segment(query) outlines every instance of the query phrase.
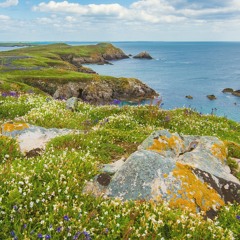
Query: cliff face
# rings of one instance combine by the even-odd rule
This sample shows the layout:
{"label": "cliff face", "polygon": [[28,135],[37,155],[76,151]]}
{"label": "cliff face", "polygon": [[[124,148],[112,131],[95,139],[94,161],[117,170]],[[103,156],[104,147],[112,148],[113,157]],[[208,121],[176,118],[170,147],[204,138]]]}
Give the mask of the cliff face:
{"label": "cliff face", "polygon": [[130,101],[138,101],[144,99],[150,99],[155,97],[159,95],[155,91],[144,84],[140,81],[136,79],[131,79],[119,78],[121,79],[109,80],[96,81],[84,82],[71,82],[64,84],[58,85],[56,90],[53,96],[55,98],[64,98],[77,97],[85,101],[93,103],[104,104],[112,102],[114,99]]}

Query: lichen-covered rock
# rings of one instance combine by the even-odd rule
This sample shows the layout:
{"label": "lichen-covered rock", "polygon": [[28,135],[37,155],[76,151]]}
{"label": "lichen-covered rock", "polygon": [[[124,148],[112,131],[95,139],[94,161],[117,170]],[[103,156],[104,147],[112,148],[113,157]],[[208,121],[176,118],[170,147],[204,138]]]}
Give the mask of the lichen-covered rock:
{"label": "lichen-covered rock", "polygon": [[18,134],[26,129],[29,129],[30,125],[26,123],[22,122],[7,122],[1,125],[1,132],[3,136],[14,137],[18,135]]}
{"label": "lichen-covered rock", "polygon": [[48,129],[42,127],[30,125],[31,124],[24,123],[8,122],[1,125],[2,136],[6,136],[11,137],[17,139],[20,149],[22,153],[26,153],[34,149],[44,149],[47,142],[53,138],[57,137],[58,136],[69,134],[74,132],[73,130],[65,129],[58,129],[54,128]]}
{"label": "lichen-covered rock", "polygon": [[[230,168],[226,165],[227,149],[223,142],[214,137],[180,135],[176,133],[171,133],[166,130],[159,130],[150,135],[139,147],[137,151],[134,153],[114,171],[115,173],[109,180],[109,184],[102,186],[104,196],[109,197],[120,198],[124,200],[135,200],[140,199],[160,201],[167,201],[171,206],[175,207],[186,208],[194,212],[204,211],[207,216],[214,216],[215,211],[227,202],[240,202],[240,181],[230,173]],[[111,169],[112,164],[104,166],[103,171]],[[97,183],[101,185],[101,181]]]}
{"label": "lichen-covered rock", "polygon": [[115,173],[123,166],[124,162],[124,158],[122,158],[117,161],[113,163],[109,164],[105,164],[102,169],[102,171],[109,174],[113,174]]}

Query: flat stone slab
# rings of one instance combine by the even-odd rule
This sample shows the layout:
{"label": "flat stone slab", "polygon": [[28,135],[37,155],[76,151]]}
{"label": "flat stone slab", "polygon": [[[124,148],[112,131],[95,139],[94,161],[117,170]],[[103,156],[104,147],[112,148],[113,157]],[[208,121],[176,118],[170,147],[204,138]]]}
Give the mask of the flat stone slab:
{"label": "flat stone slab", "polygon": [[20,152],[25,153],[37,148],[44,149],[48,141],[58,136],[60,136],[73,133],[80,133],[80,131],[78,131],[67,129],[61,129],[53,128],[47,129],[42,127],[31,125],[26,123],[9,122],[2,124],[1,129],[1,131],[2,135],[10,137],[17,139],[18,142],[20,147]]}

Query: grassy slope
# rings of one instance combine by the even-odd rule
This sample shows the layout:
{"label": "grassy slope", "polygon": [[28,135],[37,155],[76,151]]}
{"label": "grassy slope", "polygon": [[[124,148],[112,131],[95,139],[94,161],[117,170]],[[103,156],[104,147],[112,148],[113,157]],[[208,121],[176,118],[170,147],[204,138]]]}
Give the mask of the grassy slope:
{"label": "grassy slope", "polygon": [[[0,206],[1,210],[0,221],[0,239],[11,239],[11,235],[15,235],[20,239],[36,239],[40,237],[50,235],[52,239],[80,239],[88,239],[88,233],[94,239],[162,239],[222,239],[232,239],[232,235],[238,240],[240,231],[240,222],[237,217],[240,211],[238,204],[223,208],[215,221],[206,221],[200,216],[178,209],[172,209],[161,203],[147,202],[143,201],[122,203],[117,200],[109,200],[83,195],[82,190],[84,183],[92,178],[99,172],[99,168],[102,163],[107,163],[129,155],[136,150],[138,145],[153,131],[160,128],[165,128],[185,134],[210,135],[240,144],[240,124],[226,119],[213,116],[201,116],[197,113],[184,109],[169,111],[164,111],[153,106],[124,107],[120,108],[116,106],[94,106],[80,102],[75,113],[65,109],[65,102],[59,101],[46,101],[46,97],[30,95],[25,95],[18,98],[0,98],[1,109],[0,116],[0,123],[9,120],[14,120],[17,116],[30,123],[46,127],[69,128],[85,130],[87,134],[81,135],[69,135],[56,138],[49,143],[46,152],[40,157],[26,159],[17,151],[17,147],[11,139],[0,137],[0,160]],[[230,156],[239,157],[239,144],[231,145]],[[93,126],[96,130],[92,131]]]}
{"label": "grassy slope", "polygon": [[[130,79],[124,78],[116,78],[108,76],[100,76],[96,77],[95,75],[77,72],[76,67],[68,62],[62,60],[61,56],[70,55],[84,57],[92,57],[101,55],[104,53],[110,53],[117,50],[113,45],[102,43],[103,44],[80,46],[70,46],[66,44],[54,44],[24,48],[5,52],[0,52],[0,73],[1,75],[0,80],[5,83],[0,85],[0,91],[6,91],[10,88],[8,82],[12,82],[16,84],[16,88],[25,91],[25,87],[19,83],[24,83],[33,87],[35,86],[34,81],[39,80],[47,82],[64,83],[71,81],[92,81],[99,80],[97,81],[105,80],[118,82],[123,81],[127,81]],[[20,68],[19,70],[15,68]]]}

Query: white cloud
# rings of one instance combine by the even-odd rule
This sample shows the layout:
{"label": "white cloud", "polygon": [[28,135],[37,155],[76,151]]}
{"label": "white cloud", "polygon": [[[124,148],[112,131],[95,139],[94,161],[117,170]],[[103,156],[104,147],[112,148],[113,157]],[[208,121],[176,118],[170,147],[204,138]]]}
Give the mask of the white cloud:
{"label": "white cloud", "polygon": [[208,7],[203,7],[207,4],[202,3],[185,0],[140,0],[133,3],[128,7],[124,7],[117,3],[111,4],[95,4],[83,5],[79,3],[73,3],[66,1],[59,2],[53,1],[47,2],[49,3],[42,2],[38,5],[33,7],[33,11],[49,12],[57,14],[74,14],[78,17],[83,17],[85,18],[90,17],[98,19],[101,15],[101,20],[105,19],[106,21],[110,18],[115,18],[116,20],[120,20],[134,22],[159,23],[175,23],[184,21],[199,22],[200,20],[204,21],[206,16],[211,15],[221,19],[221,14],[226,14],[240,12],[240,0],[231,0],[227,3],[218,5],[210,4],[208,0]]}
{"label": "white cloud", "polygon": [[174,13],[174,8],[162,0],[149,0],[145,1],[143,0],[134,3],[127,8],[120,5],[116,3],[114,4],[95,4],[83,5],[76,3],[71,3],[67,1],[59,2],[51,1],[47,3],[43,2],[38,5],[33,7],[33,10],[36,11],[56,13],[75,14],[82,17],[96,17],[103,16],[107,18],[110,17],[114,17],[117,19],[129,21],[142,21],[150,23],[169,22],[176,22],[181,21],[186,18],[179,16],[175,16],[171,13]]}
{"label": "white cloud", "polygon": [[4,7],[2,8],[14,6],[18,5],[19,1],[17,0],[7,0],[5,1],[1,3],[0,2],[0,7]]}
{"label": "white cloud", "polygon": [[0,21],[6,21],[10,20],[10,17],[5,15],[0,15]]}

